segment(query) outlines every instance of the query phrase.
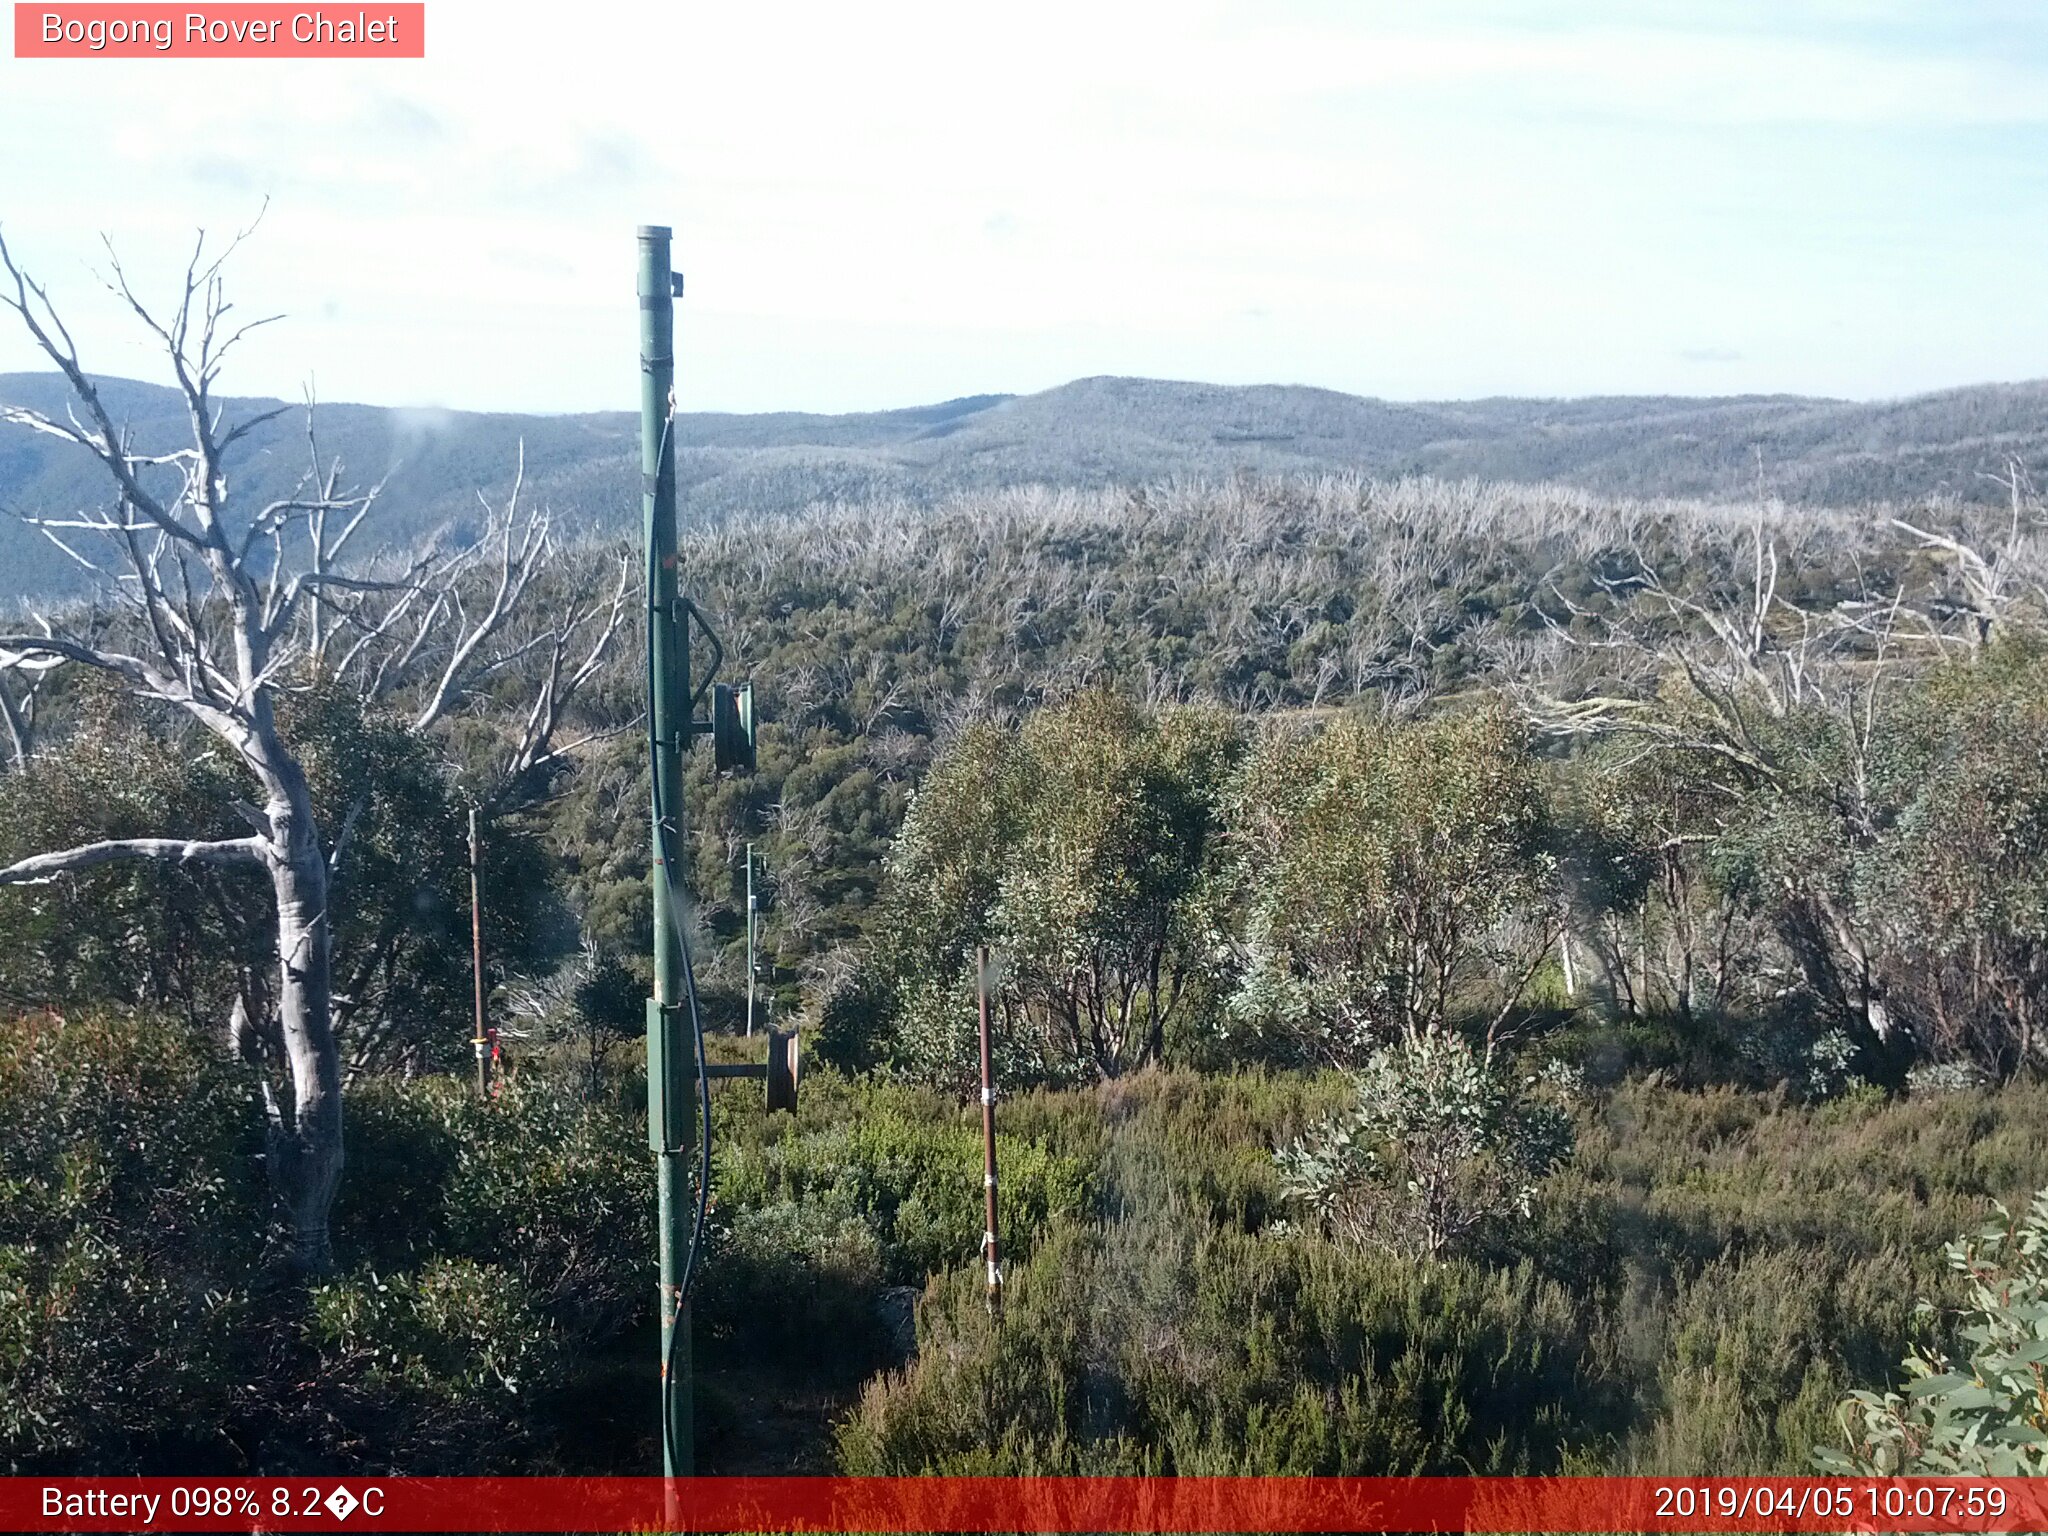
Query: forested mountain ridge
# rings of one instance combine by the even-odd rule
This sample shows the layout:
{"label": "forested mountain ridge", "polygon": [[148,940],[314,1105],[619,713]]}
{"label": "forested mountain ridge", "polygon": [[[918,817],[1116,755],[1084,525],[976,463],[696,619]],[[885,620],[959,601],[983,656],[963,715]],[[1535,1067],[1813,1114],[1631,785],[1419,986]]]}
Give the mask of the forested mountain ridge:
{"label": "forested mountain ridge", "polygon": [[[1032,484],[1089,488],[1179,477],[1338,472],[1558,483],[1611,494],[1719,498],[1765,494],[1800,504],[1908,503],[1944,496],[1983,501],[2003,494],[1986,476],[2048,451],[2048,383],[1992,384],[1876,403],[1785,396],[1651,397],[1396,403],[1301,386],[1230,386],[1104,376],[1025,396],[983,395],[904,410],[839,415],[686,413],[677,422],[686,518],[714,522],[742,514],[785,514],[822,502],[937,499],[950,493]],[[316,412],[320,452],[364,484],[389,476],[377,535],[399,545],[475,520],[477,491],[501,497],[524,443],[528,487],[577,529],[616,532],[636,517],[637,417],[626,412],[557,416],[454,412],[321,403]],[[28,515],[65,515],[99,495],[88,458],[55,439],[0,425],[0,507]],[[87,574],[32,528],[0,518],[0,598],[82,591]],[[286,492],[308,464],[304,414],[294,408],[251,435],[238,469],[248,503]],[[187,424],[175,392],[126,380],[102,380],[103,398],[143,445],[178,442]],[[0,401],[62,412],[61,381],[51,374],[0,374]],[[237,399],[229,414],[255,414],[280,402]]]}

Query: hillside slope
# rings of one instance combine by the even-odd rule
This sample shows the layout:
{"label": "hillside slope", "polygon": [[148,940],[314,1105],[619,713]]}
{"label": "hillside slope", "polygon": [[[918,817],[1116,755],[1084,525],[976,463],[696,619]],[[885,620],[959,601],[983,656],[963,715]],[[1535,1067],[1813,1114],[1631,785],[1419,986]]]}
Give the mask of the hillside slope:
{"label": "hillside slope", "polygon": [[[1793,502],[1835,505],[1998,494],[1985,476],[2013,456],[2034,463],[2048,456],[2048,382],[1987,385],[1878,404],[1779,396],[1394,403],[1301,386],[1236,386],[1094,377],[1029,396],[983,395],[913,409],[840,415],[686,413],[676,423],[686,517],[708,520],[788,512],[819,501],[932,500],[951,492],[1033,482],[1088,487],[1175,477],[1328,470],[1556,482],[1615,494],[1731,497],[1764,490]],[[475,517],[477,494],[503,496],[523,441],[530,487],[577,530],[623,532],[637,520],[637,416],[627,412],[556,416],[444,412],[323,403],[316,412],[322,458],[340,457],[358,482],[389,477],[377,537],[403,545]],[[65,513],[104,497],[92,463],[77,449],[17,427],[0,427],[0,507],[17,514]],[[0,597],[81,591],[87,576],[34,529],[0,518]],[[251,436],[234,470],[244,505],[288,491],[308,462],[303,413],[293,411]],[[176,447],[184,426],[183,408],[169,389],[108,378],[103,396],[143,447]],[[55,375],[0,374],[0,400],[62,414],[65,400]],[[257,412],[276,401],[228,401],[231,414]]]}

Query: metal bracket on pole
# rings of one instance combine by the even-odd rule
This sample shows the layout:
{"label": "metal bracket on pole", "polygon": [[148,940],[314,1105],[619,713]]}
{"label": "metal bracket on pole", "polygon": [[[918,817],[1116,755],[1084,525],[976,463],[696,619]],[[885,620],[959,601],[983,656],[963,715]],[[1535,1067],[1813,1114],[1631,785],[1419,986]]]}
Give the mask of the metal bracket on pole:
{"label": "metal bracket on pole", "polygon": [[749,683],[736,686],[721,684],[714,685],[712,725],[715,770],[720,772],[753,773],[757,768],[756,735],[752,687]]}
{"label": "metal bracket on pole", "polygon": [[648,1125],[650,1149],[658,1153],[678,1154],[690,1151],[695,1134],[696,1091],[694,1085],[694,1057],[682,1046],[677,1009],[650,998],[645,1001],[648,1075]]}
{"label": "metal bracket on pole", "polygon": [[781,1031],[771,1028],[766,1031],[767,1048],[765,1064],[708,1064],[705,1075],[712,1080],[750,1079],[765,1081],[766,1107],[771,1111],[796,1108],[800,1068],[800,1031]]}

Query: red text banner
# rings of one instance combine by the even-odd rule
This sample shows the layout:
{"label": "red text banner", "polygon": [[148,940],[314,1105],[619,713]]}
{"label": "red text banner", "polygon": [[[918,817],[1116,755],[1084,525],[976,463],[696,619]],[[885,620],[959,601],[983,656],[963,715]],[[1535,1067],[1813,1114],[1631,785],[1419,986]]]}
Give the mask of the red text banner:
{"label": "red text banner", "polygon": [[425,54],[425,6],[423,2],[320,6],[261,3],[172,4],[40,4],[17,0],[14,6],[14,50],[16,58],[423,58]]}
{"label": "red text banner", "polygon": [[731,1532],[1613,1532],[2009,1532],[2048,1529],[2048,1479],[1658,1478],[692,1478],[282,1478],[0,1478],[0,1531]]}

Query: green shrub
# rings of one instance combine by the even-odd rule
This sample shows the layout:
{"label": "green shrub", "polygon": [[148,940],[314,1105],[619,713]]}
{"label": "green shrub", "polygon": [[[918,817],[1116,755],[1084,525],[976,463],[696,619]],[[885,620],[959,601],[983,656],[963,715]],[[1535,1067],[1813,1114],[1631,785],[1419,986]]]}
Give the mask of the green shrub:
{"label": "green shrub", "polygon": [[1538,1182],[1571,1153],[1571,1122],[1556,1104],[1537,1097],[1502,1065],[1454,1033],[1426,1032],[1407,1035],[1396,1044],[1376,1051],[1352,1077],[1355,1098],[1348,1109],[1323,1122],[1280,1154],[1284,1191],[1338,1237],[1357,1245],[1438,1257],[1486,1224],[1530,1215]]}
{"label": "green shrub", "polygon": [[917,1361],[872,1383],[838,1435],[841,1466],[852,1474],[1427,1473],[1545,1470],[1590,1429],[1583,1409],[1602,1397],[1588,1377],[1588,1340],[1568,1294],[1525,1269],[1504,1272],[1351,1252],[1310,1234],[1275,1237],[1181,1229],[1133,1220],[1093,1229],[1060,1226],[1006,1284],[1000,1325],[984,1312],[978,1272],[960,1269],[927,1289]]}
{"label": "green shrub", "polygon": [[433,1258],[412,1273],[383,1277],[364,1271],[313,1289],[306,1333],[319,1351],[326,1395],[347,1406],[344,1431],[354,1443],[342,1446],[378,1463],[399,1453],[406,1471],[455,1473],[509,1467],[540,1433],[530,1411],[535,1401],[564,1386],[568,1361],[560,1331],[514,1272],[466,1259]]}
{"label": "green shrub", "polygon": [[[2048,1190],[2041,1191],[2023,1217],[2015,1218],[2000,1205],[1999,1219],[1945,1247],[1946,1263],[1966,1282],[1966,1300],[1950,1319],[1953,1340],[1914,1347],[1904,1359],[1908,1382],[1903,1393],[1854,1391],[1839,1405],[1847,1452],[1822,1447],[1814,1458],[1823,1471],[1875,1475],[1961,1475],[2007,1477],[2048,1473]],[[1921,1302],[1919,1313],[1930,1321],[1939,1314],[1933,1303]]]}
{"label": "green shrub", "polygon": [[[876,1237],[885,1282],[920,1285],[928,1274],[976,1255],[985,1223],[979,1109],[967,1113],[942,1095],[902,1085],[864,1081],[839,1116],[825,1123],[786,1122],[753,1138],[743,1133],[724,1142],[714,1185],[721,1207],[765,1207],[791,1202],[864,1223]],[[1089,1168],[1083,1158],[1000,1129],[997,1144],[1006,1243],[1022,1251],[1053,1213],[1078,1211],[1088,1198]]]}
{"label": "green shrub", "polygon": [[[1003,956],[992,994],[994,1054],[1002,1083],[1059,1084],[1117,1075],[1163,1059],[1169,1028],[1211,1001],[1212,923],[1208,907],[1220,794],[1240,745],[1236,721],[1214,708],[1139,706],[1107,688],[1084,689],[1032,713],[1015,732],[985,720],[962,732],[934,764],[910,804],[877,905],[875,959],[896,1029],[886,1059],[908,1077],[964,1095],[976,1087],[975,951],[986,942]],[[855,1032],[849,1020],[835,1023],[834,1044]]]}
{"label": "green shrub", "polygon": [[540,1079],[513,1083],[486,1105],[457,1079],[364,1082],[349,1097],[350,1171],[336,1215],[337,1245],[350,1268],[313,1294],[283,1283],[268,1266],[275,1226],[249,1076],[216,1046],[173,1021],[106,1014],[0,1020],[0,1357],[0,1469],[55,1472],[379,1466],[451,1472],[548,1456],[562,1426],[553,1402],[644,1319],[653,1241],[643,1130]]}
{"label": "green shrub", "polygon": [[0,1467],[13,1471],[170,1469],[226,1431],[253,1363],[251,1287],[264,1255],[269,1195],[253,1160],[260,1147],[249,1084],[179,1023],[112,1013],[0,1019],[0,1281]]}
{"label": "green shrub", "polygon": [[464,1079],[370,1080],[350,1098],[350,1169],[334,1217],[341,1247],[384,1274],[395,1273],[434,1254],[471,1258],[515,1273],[549,1313],[581,1339],[604,1339],[627,1327],[646,1305],[648,1256],[653,1250],[653,1211],[644,1128],[605,1105],[589,1103],[570,1082],[529,1075],[505,1083],[497,1097],[484,1103]]}
{"label": "green shrub", "polygon": [[766,1352],[786,1362],[801,1362],[828,1376],[857,1375],[879,1364],[886,1342],[874,1301],[885,1276],[881,1244],[872,1227],[854,1214],[835,1212],[824,1206],[784,1200],[741,1209],[713,1228],[696,1295],[698,1325],[709,1336],[729,1342],[753,1364]]}
{"label": "green shrub", "polygon": [[845,1073],[870,1070],[883,1064],[890,1053],[893,1026],[888,985],[869,962],[858,970],[833,977],[818,1005],[815,1028],[807,1032],[806,1045],[819,1060]]}
{"label": "green shrub", "polygon": [[531,1078],[508,1084],[499,1098],[484,1106],[458,1090],[467,1129],[444,1196],[447,1251],[497,1265],[519,1276],[540,1305],[578,1339],[603,1342],[634,1324],[648,1305],[655,1237],[651,1165],[643,1124],[603,1106],[586,1103],[570,1083]]}
{"label": "green shrub", "polygon": [[314,1392],[295,1405],[323,1456],[419,1472],[546,1467],[583,1428],[569,1404],[616,1396],[616,1354],[634,1339],[652,1311],[654,1212],[644,1127],[604,1102],[589,1102],[575,1063],[557,1079],[530,1072],[504,1083],[496,1098],[480,1101],[465,1078],[369,1079],[351,1093],[351,1169],[336,1210],[337,1247],[357,1265],[315,1294],[300,1337],[317,1362]]}
{"label": "green shrub", "polygon": [[1237,1073],[1217,1078],[1172,1071],[1101,1085],[1090,1094],[1050,1096],[1044,1102],[1074,1104],[1092,1115],[1100,1142],[1097,1208],[1106,1219],[1121,1219],[1137,1213],[1166,1214],[1195,1226],[1218,1225],[1249,1232],[1261,1230],[1284,1211],[1282,1179],[1272,1151],[1336,1111],[1349,1095],[1341,1074]]}
{"label": "green shrub", "polygon": [[[267,900],[259,873],[231,868],[184,870],[154,860],[130,860],[46,880],[0,886],[0,1004],[50,1006],[76,1017],[101,1007],[139,1007],[186,1022],[226,1020],[239,968],[274,964],[263,925],[242,915]],[[196,839],[246,835],[231,806],[244,791],[236,765],[212,737],[157,730],[134,718],[111,676],[74,677],[76,721],[59,751],[38,752],[21,771],[0,774],[0,867],[30,855],[103,840],[163,835],[167,828]]]}
{"label": "green shrub", "polygon": [[1227,922],[1241,930],[1244,966],[1227,1011],[1251,1044],[1290,1043],[1301,1059],[1355,1066],[1390,1038],[1436,1031],[1473,1012],[1484,1018],[1513,1003],[1552,940],[1543,907],[1551,898],[1555,862],[1544,848],[1545,805],[1523,730],[1497,709],[1400,726],[1350,712],[1311,733],[1289,723],[1271,731],[1232,784],[1227,825],[1243,902]]}
{"label": "green shrub", "polygon": [[1702,1477],[1724,1468],[1769,1469],[1801,1466],[1830,1429],[1834,1402],[1855,1370],[1881,1351],[1882,1331],[1902,1320],[1911,1282],[1908,1268],[1898,1255],[1848,1261],[1824,1249],[1765,1249],[1747,1256],[1724,1253],[1692,1275],[1679,1274],[1646,1326],[1650,1350],[1638,1367],[1643,1374],[1636,1421],[1622,1443],[1603,1458],[1603,1469]]}
{"label": "green shrub", "polygon": [[[1829,1100],[1629,1079],[1573,1106],[1576,1154],[1547,1178],[1530,1217],[1472,1231],[1463,1251],[1433,1265],[1285,1229],[1280,1147],[1356,1104],[1344,1074],[1142,1072],[1080,1090],[1023,1094],[999,1105],[1007,1305],[999,1328],[984,1311],[979,1113],[937,1093],[823,1069],[810,1074],[797,1112],[767,1114],[755,1087],[719,1089],[712,1243],[696,1297],[701,1358],[736,1416],[787,1403],[791,1425],[844,1415],[836,1450],[851,1471],[1353,1471],[1790,1472],[1805,1466],[1847,1384],[1881,1378],[1911,1322],[1914,1295],[1947,1300],[1939,1240],[1982,1223],[1993,1195],[2048,1185],[2048,1086],[2028,1083],[1899,1099],[1853,1092]],[[157,1019],[0,1020],[0,1466],[22,1470],[620,1470],[645,1463],[653,1237],[649,1161],[637,1115],[584,1101],[581,1062],[553,1082],[532,1066],[488,1104],[459,1079],[365,1080],[349,1094],[350,1166],[335,1224],[345,1270],[316,1296],[266,1274],[272,1220],[245,1077],[208,1039]],[[919,1358],[860,1387],[882,1356],[876,1292],[891,1282],[921,1286]],[[2005,1274],[2032,1263],[2016,1234],[1995,1255]]]}

